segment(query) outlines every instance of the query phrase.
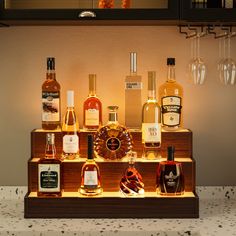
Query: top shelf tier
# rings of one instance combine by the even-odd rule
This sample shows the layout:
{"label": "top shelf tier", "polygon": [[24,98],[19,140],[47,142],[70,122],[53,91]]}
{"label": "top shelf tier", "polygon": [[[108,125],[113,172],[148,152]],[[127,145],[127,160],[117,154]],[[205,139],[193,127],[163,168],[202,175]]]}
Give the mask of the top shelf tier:
{"label": "top shelf tier", "polygon": [[[192,133],[189,129],[185,129],[175,132],[168,132],[162,131],[162,140],[161,153],[162,157],[167,157],[167,146],[171,145],[175,145],[175,156],[178,158],[192,158]],[[36,129],[31,132],[31,158],[39,158],[44,155],[46,135],[47,131],[45,131],[40,129]],[[89,132],[81,130],[79,134],[80,146],[80,158],[87,158],[87,135],[93,132]],[[137,151],[138,157],[142,157],[142,135],[141,131],[130,131],[134,141],[134,151]],[[59,131],[50,131],[55,133],[55,143],[58,155],[61,155],[62,151],[62,133]]]}

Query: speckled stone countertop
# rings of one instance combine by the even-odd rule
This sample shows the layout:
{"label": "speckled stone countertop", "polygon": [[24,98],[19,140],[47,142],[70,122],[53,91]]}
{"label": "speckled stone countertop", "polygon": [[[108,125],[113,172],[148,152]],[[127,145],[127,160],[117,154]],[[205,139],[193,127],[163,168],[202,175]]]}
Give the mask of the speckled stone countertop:
{"label": "speckled stone countertop", "polygon": [[198,187],[197,191],[200,198],[200,219],[24,219],[24,206],[23,199],[27,191],[27,187],[0,187],[0,235],[17,236],[46,236],[44,235],[53,236],[61,235],[72,236],[86,235],[93,236],[110,236],[117,235],[138,236],[142,235],[147,236],[209,236],[236,236],[236,186],[232,187]]}

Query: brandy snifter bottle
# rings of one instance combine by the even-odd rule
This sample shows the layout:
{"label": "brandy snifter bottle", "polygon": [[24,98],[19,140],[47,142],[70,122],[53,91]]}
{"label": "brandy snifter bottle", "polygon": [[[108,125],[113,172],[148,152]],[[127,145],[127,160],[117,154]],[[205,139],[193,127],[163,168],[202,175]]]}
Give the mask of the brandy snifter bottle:
{"label": "brandy snifter bottle", "polygon": [[144,193],[144,185],[141,174],[138,171],[135,167],[135,161],[137,157],[137,153],[135,152],[130,151],[128,154],[129,163],[129,167],[126,170],[120,182],[120,192],[126,196],[136,196],[143,195]]}
{"label": "brandy snifter bottle", "polygon": [[95,153],[99,156],[105,159],[110,160],[117,160],[121,159],[126,156],[127,153],[132,149],[133,145],[132,137],[128,130],[127,131],[126,127],[119,124],[117,114],[118,106],[108,106],[109,114],[109,120],[107,124],[100,128],[98,130],[95,134],[94,143]]}
{"label": "brandy snifter bottle", "polygon": [[160,86],[159,91],[159,100],[161,103],[161,117],[163,129],[171,131],[173,131],[177,130],[182,127],[183,122],[182,115],[183,93],[183,89],[181,85],[176,82],[175,75],[175,58],[167,58],[167,65],[168,69],[167,78],[166,82]]}
{"label": "brandy snifter bottle", "polygon": [[69,90],[68,92],[67,90],[67,109],[63,122],[62,126],[63,144],[63,158],[69,159],[72,160],[76,158],[79,154],[79,127],[76,115],[74,109],[74,92],[73,90]]}
{"label": "brandy snifter bottle", "polygon": [[182,165],[181,163],[174,160],[174,154],[175,150],[174,146],[170,146],[166,149],[168,149],[168,154],[167,161],[160,162],[157,169],[157,182],[156,180],[157,186],[157,192],[162,195],[180,195],[184,193],[184,176],[183,172]]}
{"label": "brandy snifter bottle", "polygon": [[81,178],[81,186],[79,190],[80,193],[84,195],[90,196],[97,195],[102,193],[101,182],[100,171],[98,166],[94,159],[93,142],[93,135],[89,134],[88,137],[88,152],[87,159],[83,166],[82,165]]}
{"label": "brandy snifter bottle", "polygon": [[46,141],[45,156],[39,160],[38,165],[38,186],[37,195],[40,196],[57,197],[61,196],[62,190],[62,183],[61,185],[62,177],[62,168],[61,161],[56,157],[55,138],[55,134],[53,133],[47,133],[46,136]]}
{"label": "brandy snifter bottle", "polygon": [[102,104],[99,98],[97,97],[96,92],[96,75],[94,74],[89,74],[89,93],[88,98],[84,101],[83,110],[83,128],[87,130],[97,130],[102,124]]}
{"label": "brandy snifter bottle", "polygon": [[160,158],[161,138],[161,120],[160,116],[161,114],[160,107],[156,99],[156,72],[154,71],[150,71],[152,72],[148,72],[148,98],[147,102],[143,105],[142,116],[142,134],[143,154],[143,158],[150,159],[155,159]]}
{"label": "brandy snifter bottle", "polygon": [[61,110],[60,105],[61,107],[60,100],[60,85],[57,81],[56,79],[55,66],[55,58],[47,58],[47,70],[46,79],[45,81],[42,85],[42,128],[46,130],[50,130],[59,129],[61,124]]}
{"label": "brandy snifter bottle", "polygon": [[125,77],[125,126],[130,129],[130,128],[135,129],[139,129],[141,128],[142,120],[142,98],[141,94],[142,90],[142,77],[137,74],[137,53],[135,52],[131,52],[130,55],[130,75]]}

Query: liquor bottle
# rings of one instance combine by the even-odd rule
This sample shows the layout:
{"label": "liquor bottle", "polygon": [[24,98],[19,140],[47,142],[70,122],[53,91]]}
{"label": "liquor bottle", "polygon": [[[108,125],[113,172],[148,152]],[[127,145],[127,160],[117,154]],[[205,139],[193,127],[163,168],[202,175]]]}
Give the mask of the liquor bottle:
{"label": "liquor bottle", "polygon": [[102,124],[102,104],[100,100],[96,95],[96,75],[94,74],[89,74],[89,94],[87,99],[85,100],[83,108],[83,117],[84,121],[83,125],[84,129],[91,130],[97,130]]}
{"label": "liquor bottle", "polygon": [[141,174],[138,171],[135,167],[135,161],[137,157],[137,153],[135,152],[130,151],[128,154],[129,163],[129,167],[125,170],[124,176],[122,178],[120,182],[120,192],[126,196],[132,196],[143,195],[144,193],[144,185]]}
{"label": "liquor bottle", "polygon": [[183,121],[182,116],[183,91],[183,89],[181,85],[176,82],[175,75],[175,58],[167,58],[167,65],[168,69],[167,78],[166,82],[160,86],[159,91],[159,100],[161,104],[161,115],[162,125],[165,130],[173,131],[178,129],[183,126],[182,125]]}
{"label": "liquor bottle", "polygon": [[79,154],[79,127],[78,123],[74,109],[74,92],[73,90],[69,90],[68,92],[67,90],[67,109],[63,122],[62,126],[63,144],[63,158],[69,159],[71,160],[76,158]]}
{"label": "liquor bottle", "polygon": [[161,114],[160,107],[156,99],[156,72],[154,71],[150,71],[152,72],[148,72],[148,98],[147,102],[143,105],[142,114],[142,135],[143,153],[142,157],[149,159],[153,159],[160,158],[161,138]]}
{"label": "liquor bottle", "polygon": [[87,159],[83,166],[82,165],[81,178],[81,185],[80,190],[79,190],[81,194],[90,196],[95,195],[101,194],[102,193],[101,182],[100,171],[98,166],[94,159],[93,144],[93,135],[89,134],[91,135],[88,135],[88,154]]}
{"label": "liquor bottle", "polygon": [[221,3],[224,1],[220,0],[207,0],[207,8],[222,8],[223,4]]}
{"label": "liquor bottle", "polygon": [[130,8],[131,6],[131,0],[122,0],[122,8]]}
{"label": "liquor bottle", "polygon": [[58,197],[61,196],[62,190],[61,184],[62,178],[62,168],[61,161],[56,157],[55,138],[55,134],[53,133],[47,133],[46,136],[46,141],[45,156],[39,160],[38,165],[38,188],[37,195],[40,196]]}
{"label": "liquor bottle", "polygon": [[126,127],[119,124],[117,114],[118,106],[108,106],[109,112],[109,120],[107,124],[100,128],[99,129],[95,134],[95,141],[94,143],[95,153],[104,159],[113,160],[121,159],[126,156],[126,155],[132,148],[133,144],[132,137],[128,130],[127,131]]}
{"label": "liquor bottle", "polygon": [[46,130],[52,130],[60,128],[60,124],[61,120],[60,116],[61,111],[60,104],[60,85],[57,81],[56,79],[55,66],[55,58],[47,58],[47,70],[46,79],[45,81],[42,85],[42,128]]}
{"label": "liquor bottle", "polygon": [[127,128],[140,129],[141,127],[142,119],[141,121],[142,113],[142,98],[141,94],[142,90],[142,77],[138,75],[137,74],[137,53],[131,51],[130,56],[130,75],[126,76],[125,83],[125,125]]}
{"label": "liquor bottle", "polygon": [[175,148],[172,146],[167,147],[168,153],[167,161],[160,162],[157,169],[157,192],[162,195],[180,195],[184,193],[184,176],[181,163],[174,160],[174,156]]}
{"label": "liquor bottle", "polygon": [[114,0],[99,0],[99,8],[113,8],[114,6]]}

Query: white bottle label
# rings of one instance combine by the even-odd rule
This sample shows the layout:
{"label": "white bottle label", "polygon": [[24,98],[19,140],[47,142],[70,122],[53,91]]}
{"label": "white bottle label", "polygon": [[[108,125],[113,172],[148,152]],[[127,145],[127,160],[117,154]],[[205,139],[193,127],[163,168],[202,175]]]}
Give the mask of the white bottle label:
{"label": "white bottle label", "polygon": [[79,149],[79,139],[78,135],[64,135],[63,138],[63,151],[66,153],[77,153]]}
{"label": "white bottle label", "polygon": [[163,125],[169,126],[171,127],[180,125],[181,107],[182,109],[181,102],[181,98],[177,96],[168,96],[162,98],[162,119]]}
{"label": "white bottle label", "polygon": [[40,192],[59,192],[60,190],[60,165],[58,164],[39,164],[38,167],[38,184],[39,188],[38,188]]}
{"label": "white bottle label", "polygon": [[98,126],[99,124],[99,110],[95,109],[87,109],[85,112],[85,125],[88,126]]}
{"label": "white bottle label", "polygon": [[159,123],[143,123],[142,126],[142,138],[143,142],[147,142],[154,143],[161,142],[161,124]]}
{"label": "white bottle label", "polygon": [[42,121],[60,121],[60,116],[59,112],[60,106],[59,92],[43,92],[42,95]]}
{"label": "white bottle label", "polygon": [[84,174],[84,186],[97,186],[98,184],[97,171],[85,171]]}
{"label": "white bottle label", "polygon": [[130,90],[141,90],[142,88],[142,82],[125,82],[125,89]]}

